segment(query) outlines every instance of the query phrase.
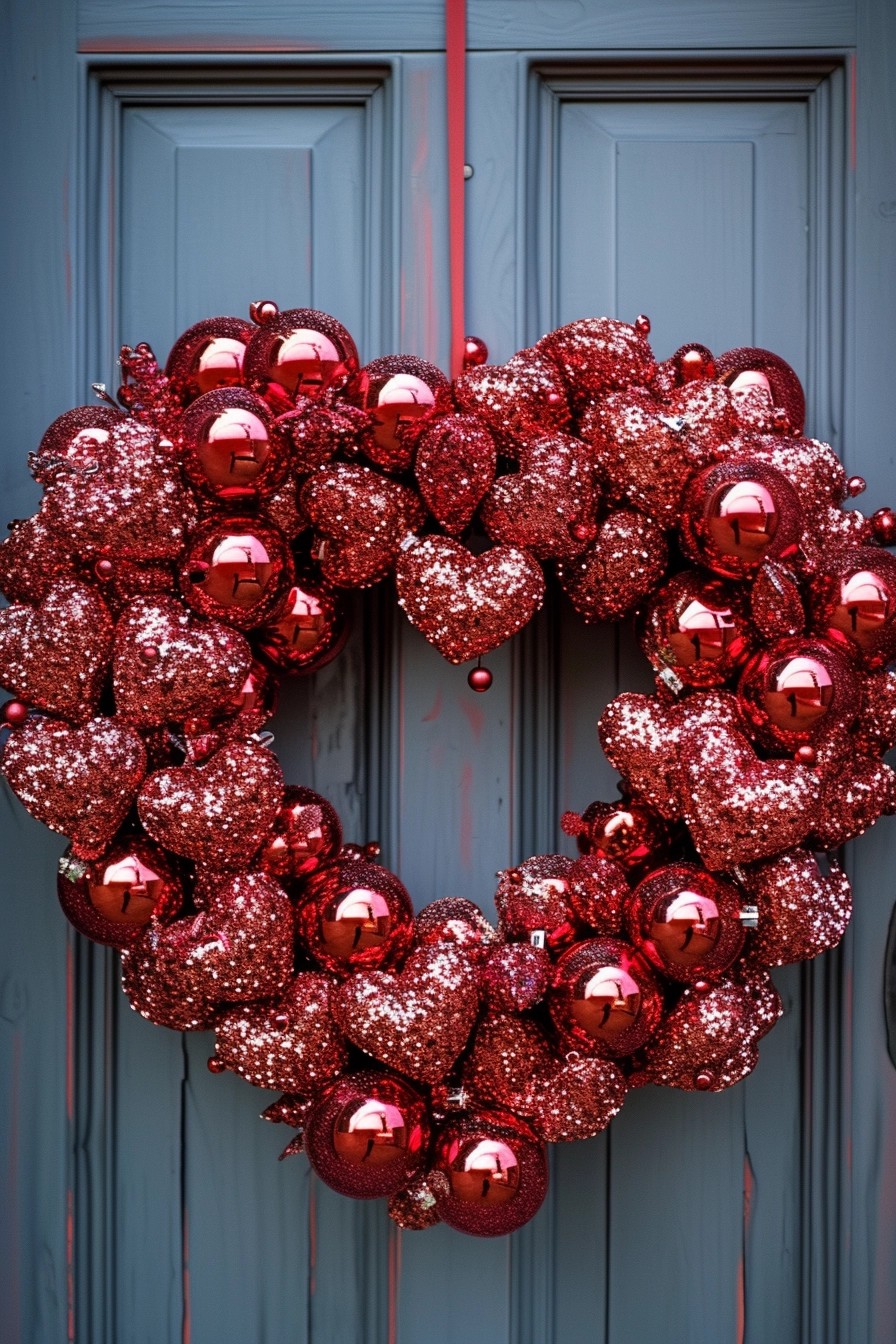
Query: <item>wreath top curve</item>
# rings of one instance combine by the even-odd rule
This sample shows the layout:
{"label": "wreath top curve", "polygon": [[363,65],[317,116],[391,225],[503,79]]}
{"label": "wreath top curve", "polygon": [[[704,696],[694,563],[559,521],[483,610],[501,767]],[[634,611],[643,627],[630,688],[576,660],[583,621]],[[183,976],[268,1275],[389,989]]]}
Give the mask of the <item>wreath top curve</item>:
{"label": "wreath top curve", "polygon": [[[122,348],[119,397],[69,411],[51,425],[29,463],[44,493],[35,516],[15,522],[0,549],[0,682],[10,690],[1,770],[26,809],[70,840],[57,878],[61,905],[77,930],[122,952],[124,990],[143,1017],[176,1030],[215,1030],[211,1065],[281,1093],[264,1114],[297,1130],[285,1153],[305,1150],[322,1180],[354,1198],[388,1197],[390,1216],[407,1229],[441,1222],[480,1236],[514,1231],[538,1210],[548,1184],[544,1143],[590,1137],[608,1124],[634,1086],[722,1089],[746,1076],[781,1008],[768,968],[817,955],[839,941],[850,915],[851,889],[832,852],[896,806],[896,777],[881,757],[896,743],[896,561],[896,515],[843,507],[864,489],[826,444],[803,436],[804,395],[792,368],[773,352],[746,346],[717,356],[696,342],[657,362],[645,320],[580,319],[494,367],[479,339],[467,339],[464,373],[453,381],[420,357],[391,354],[362,366],[353,338],[332,315],[260,302],[244,318],[206,318],[181,335],[162,369],[146,344]],[[499,876],[496,929],[471,901],[438,898],[415,915],[410,895],[371,845],[346,844],[333,805],[308,787],[286,784],[262,727],[274,712],[280,676],[313,672],[339,653],[348,629],[345,591],[392,579],[406,617],[451,662],[480,659],[524,626],[544,600],[547,567],[586,622],[635,617],[640,644],[656,675],[656,695],[622,693],[601,715],[600,742],[621,777],[621,802],[594,802],[561,820],[580,856],[534,855]],[[468,673],[473,691],[487,691],[492,675],[480,664]]]}

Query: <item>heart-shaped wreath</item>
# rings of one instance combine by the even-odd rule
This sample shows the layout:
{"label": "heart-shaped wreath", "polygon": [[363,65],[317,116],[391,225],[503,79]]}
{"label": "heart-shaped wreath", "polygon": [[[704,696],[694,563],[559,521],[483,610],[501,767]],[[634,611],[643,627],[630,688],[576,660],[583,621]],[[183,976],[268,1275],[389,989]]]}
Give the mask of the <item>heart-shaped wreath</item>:
{"label": "heart-shaped wreath", "polygon": [[[119,400],[71,410],[51,425],[31,463],[44,499],[0,547],[0,583],[13,604],[0,614],[0,681],[11,690],[2,772],[27,809],[71,841],[60,865],[59,899],[76,929],[122,951],[124,988],[137,1012],[174,1030],[215,1029],[211,1066],[284,1094],[264,1114],[299,1130],[285,1152],[305,1150],[324,1182],[353,1197],[389,1196],[389,1213],[404,1228],[444,1222],[480,1236],[509,1232],[533,1216],[547,1188],[544,1142],[586,1138],[605,1128],[631,1088],[649,1083],[716,1091],[744,1078],[782,1008],[767,968],[811,957],[838,943],[850,915],[850,886],[830,852],[896,807],[896,777],[880,757],[896,742],[896,607],[895,514],[842,509],[862,488],[825,444],[802,437],[804,397],[792,369],[773,353],[748,347],[716,357],[696,343],[657,364],[647,339],[650,323],[588,318],[560,328],[498,367],[473,337],[456,382],[416,356],[387,356],[362,367],[352,337],[332,316],[262,302],[242,318],[207,318],[179,337],[162,372],[147,345],[122,349]],[[452,662],[478,658],[520,630],[543,601],[545,561],[586,621],[637,616],[640,642],[657,675],[657,695],[620,694],[602,714],[599,737],[622,778],[623,799],[563,816],[581,856],[535,855],[499,876],[497,929],[466,899],[438,899],[417,914],[401,881],[377,863],[377,847],[345,844],[334,807],[307,787],[287,786],[261,729],[274,710],[278,676],[316,670],[340,651],[347,627],[342,592],[393,576],[406,616]],[[491,673],[475,666],[469,685],[486,691]]]}

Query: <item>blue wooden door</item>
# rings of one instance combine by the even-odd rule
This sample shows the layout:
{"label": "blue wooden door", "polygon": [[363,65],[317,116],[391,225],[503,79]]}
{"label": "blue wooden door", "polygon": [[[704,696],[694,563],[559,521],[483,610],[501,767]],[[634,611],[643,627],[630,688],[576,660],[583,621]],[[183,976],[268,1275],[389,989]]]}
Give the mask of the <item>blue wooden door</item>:
{"label": "blue wooden door", "polygon": [[[445,1229],[399,1233],[379,1205],[340,1200],[311,1176],[302,1157],[278,1165],[282,1133],[254,1118],[269,1097],[205,1068],[210,1039],[162,1032],[134,1016],[118,990],[114,957],[71,938],[52,895],[57,844],[8,798],[4,807],[0,1025],[6,1189],[0,1215],[0,1339],[45,1344],[219,1344],[368,1341],[390,1344],[635,1344],[890,1342],[896,1331],[896,1076],[887,1060],[882,1005],[883,948],[893,895],[887,851],[896,831],[884,821],[851,857],[858,912],[842,953],[778,977],[787,1010],[747,1083],[718,1097],[637,1091],[605,1136],[553,1152],[551,1195],[532,1224],[510,1238],[478,1243]],[[500,361],[547,329],[584,314],[650,315],[659,355],[692,338],[716,348],[764,344],[793,362],[809,391],[811,432],[834,443],[879,504],[896,499],[892,452],[895,247],[888,151],[896,134],[896,102],[885,76],[896,51],[896,23],[885,0],[782,0],[777,4],[470,1],[468,58],[467,321]],[[10,139],[3,237],[10,266],[4,394],[10,431],[1,450],[9,517],[34,511],[24,458],[55,414],[86,399],[90,380],[113,381],[117,345],[146,338],[161,354],[191,321],[264,297],[331,310],[352,329],[365,359],[402,349],[447,365],[449,296],[442,7],[438,3],[257,5],[44,0],[11,8],[4,94]],[[565,848],[558,815],[614,790],[593,726],[615,692],[647,685],[646,670],[626,634],[582,625],[559,606],[489,659],[496,685],[482,698],[376,596],[359,603],[348,650],[318,676],[287,687],[274,729],[286,776],[326,793],[357,840],[375,836],[419,905],[451,894],[491,907],[495,871],[532,853]]]}

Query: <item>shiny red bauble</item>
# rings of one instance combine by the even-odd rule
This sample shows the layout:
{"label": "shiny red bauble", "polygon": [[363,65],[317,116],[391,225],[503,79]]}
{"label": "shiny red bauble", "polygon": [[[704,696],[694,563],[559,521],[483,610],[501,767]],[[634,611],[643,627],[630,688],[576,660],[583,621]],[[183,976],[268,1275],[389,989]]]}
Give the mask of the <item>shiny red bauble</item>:
{"label": "shiny red bauble", "polygon": [[877,547],[856,547],[837,552],[813,579],[810,597],[812,627],[819,635],[853,653],[869,668],[879,668],[896,657],[896,557]]}
{"label": "shiny red bauble", "polygon": [[373,438],[365,449],[370,459],[386,470],[407,470],[413,458],[413,444],[405,439],[408,427],[433,413],[436,403],[436,395],[440,388],[448,388],[450,382],[436,366],[415,356],[405,355],[390,355],[375,360],[361,369],[352,382],[349,394],[354,403],[370,413],[373,423]]}
{"label": "shiny red bauble", "polygon": [[689,687],[710,687],[724,684],[748,656],[755,638],[747,613],[745,599],[736,586],[692,569],[677,575],[658,590],[647,607],[639,633],[641,648],[658,674],[672,672],[679,683]]}
{"label": "shiny red bauble", "polygon": [[647,868],[655,866],[669,848],[669,830],[663,818],[642,804],[634,801],[611,803],[598,800],[590,803],[579,818],[570,818],[580,853],[594,855],[614,861],[632,878],[638,877]]}
{"label": "shiny red bauble", "polygon": [[177,443],[184,472],[193,487],[203,494],[232,505],[270,495],[280,483],[287,467],[288,444],[274,426],[270,409],[264,400],[243,388],[219,388],[197,398],[184,413],[180,422]]}
{"label": "shiny red bauble", "polygon": [[275,714],[278,701],[278,688],[277,679],[270,669],[259,662],[254,661],[245,679],[224,711],[230,727],[237,731],[244,728],[246,737],[256,731]]}
{"label": "shiny red bauble", "polygon": [[429,1134],[428,1112],[423,1098],[410,1084],[392,1074],[367,1070],[341,1076],[317,1099],[308,1116],[305,1131],[305,1146],[311,1164],[324,1183],[341,1194],[360,1199],[387,1196],[403,1188],[419,1169],[425,1157]]}
{"label": "shiny red bauble", "polygon": [[604,937],[577,943],[566,951],[557,963],[547,1001],[554,1024],[568,1048],[611,1058],[619,1058],[633,1053],[651,1037],[660,1022],[663,1009],[660,989],[645,959],[634,947],[620,939]]}
{"label": "shiny red bauble", "polygon": [[336,810],[323,796],[304,786],[287,786],[270,834],[259,852],[257,863],[264,872],[282,882],[303,878],[313,872],[323,863],[337,856],[342,844],[342,826]]}
{"label": "shiny red bauble", "polygon": [[243,318],[223,316],[205,319],[187,329],[176,341],[169,354],[165,369],[173,390],[183,404],[188,404],[200,396],[218,388],[240,386],[246,349],[255,329],[251,322]]}
{"label": "shiny red bauble", "polygon": [[279,408],[300,396],[315,398],[327,390],[341,387],[358,368],[360,363],[355,343],[348,331],[336,318],[319,310],[302,308],[279,312],[255,331],[247,349],[244,370],[246,384]]}
{"label": "shiny red bauble", "polygon": [[431,1170],[437,1179],[431,1179],[430,1184],[436,1199],[436,1209],[443,1222],[459,1231],[478,1236],[504,1235],[521,1227],[533,1217],[543,1202],[548,1186],[548,1169],[544,1147],[524,1123],[504,1112],[482,1112],[461,1116],[448,1122],[435,1138]]}
{"label": "shiny red bauble", "polygon": [[282,607],[271,620],[256,631],[253,642],[259,656],[277,670],[286,674],[309,673],[319,670],[337,656],[344,646],[349,632],[348,613],[344,603],[338,596],[319,585],[302,580],[290,588]]}
{"label": "shiny red bauble", "polygon": [[192,531],[187,555],[181,566],[180,579],[181,591],[187,604],[202,615],[242,630],[251,629],[271,619],[282,605],[293,581],[292,557],[280,531],[260,518],[248,516],[213,517]]}
{"label": "shiny red bauble", "polygon": [[797,491],[782,473],[762,462],[732,459],[700,471],[688,483],[683,494],[680,538],[682,547],[689,558],[723,577],[740,578],[754,574],[765,560],[787,558],[796,553],[802,530],[802,511]]}
{"label": "shiny red bauble", "polygon": [[738,699],[744,713],[762,744],[770,748],[793,750],[850,727],[859,713],[860,691],[854,668],[834,648],[820,640],[797,637],[777,641],[750,660],[738,685]]}
{"label": "shiny red bauble", "polygon": [[734,885],[716,877],[694,864],[681,863],[668,865],[653,872],[639,884],[629,901],[626,914],[627,932],[633,943],[658,971],[679,982],[689,984],[719,975],[735,962],[742,949],[745,935],[740,918],[741,896]]}
{"label": "shiny red bauble", "polygon": [[334,863],[311,875],[307,882],[297,913],[297,924],[300,937],[312,957],[325,968],[340,975],[360,969],[371,970],[385,968],[400,960],[410,947],[414,932],[413,906],[405,887],[392,872],[375,864],[358,860]]}
{"label": "shiny red bauble", "polygon": [[125,836],[115,841],[101,858],[90,861],[77,860],[68,850],[60,861],[57,883],[59,900],[67,917],[77,930],[95,942],[123,949],[136,943],[151,919],[171,919],[179,912],[183,899],[182,881],[171,858],[162,848],[143,836]]}

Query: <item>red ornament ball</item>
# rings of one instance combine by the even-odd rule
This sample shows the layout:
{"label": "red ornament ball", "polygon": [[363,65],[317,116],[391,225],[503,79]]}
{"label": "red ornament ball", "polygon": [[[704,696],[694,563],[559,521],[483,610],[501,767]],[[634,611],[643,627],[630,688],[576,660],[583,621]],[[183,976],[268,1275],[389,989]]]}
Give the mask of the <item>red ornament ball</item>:
{"label": "red ornament ball", "polygon": [[339,974],[361,969],[382,969],[400,960],[410,946],[414,932],[413,907],[406,889],[394,874],[378,865],[361,860],[333,863],[310,876],[297,912],[298,932],[311,955],[325,968]]}
{"label": "red ornament ball", "polygon": [[672,672],[679,683],[689,687],[722,686],[749,654],[755,638],[747,613],[743,595],[735,585],[696,571],[686,571],[677,575],[657,591],[646,610],[640,630],[640,647],[658,674]]}
{"label": "red ornament ball", "polygon": [[625,1057],[641,1047],[654,1033],[662,1016],[662,997],[656,981],[644,958],[629,944],[619,939],[604,937],[577,943],[566,951],[557,963],[547,1002],[554,1023],[568,1048],[612,1058]]}
{"label": "red ornament ball", "polygon": [[244,370],[246,384],[279,409],[285,409],[299,396],[318,398],[329,389],[339,389],[360,366],[356,344],[347,329],[331,315],[314,309],[293,309],[277,313],[254,333],[247,348]]}
{"label": "red ornament ball", "polygon": [[429,1134],[429,1121],[424,1099],[411,1085],[394,1075],[367,1070],[343,1076],[330,1086],[314,1104],[306,1121],[305,1146],[311,1164],[324,1183],[341,1194],[361,1199],[390,1195],[405,1187],[424,1162]]}
{"label": "red ornament ball", "polygon": [[824,638],[855,655],[869,668],[879,668],[896,657],[896,557],[877,547],[856,547],[837,552],[814,578],[810,598],[813,629]]}
{"label": "red ornament ball", "polygon": [[243,630],[263,624],[272,618],[281,606],[293,581],[292,559],[282,534],[270,524],[251,516],[234,516],[226,518],[214,517],[193,531],[180,576],[181,590],[187,604],[202,615]]}
{"label": "red ornament ball", "polygon": [[185,405],[218,388],[240,386],[246,349],[255,329],[250,322],[241,317],[210,317],[188,328],[176,341],[169,354],[165,371],[177,396]]}
{"label": "red ornament ball", "polygon": [[853,668],[835,649],[821,641],[796,637],[778,641],[754,656],[745,669],[738,688],[738,698],[744,713],[762,744],[768,747],[793,750],[850,727],[859,712],[859,688]]}
{"label": "red ornament ball", "polygon": [[617,804],[600,801],[593,801],[574,822],[578,850],[584,855],[594,855],[616,862],[632,877],[638,877],[645,869],[656,865],[657,860],[662,859],[669,848],[669,832],[666,823],[659,815],[640,803],[628,800]]}
{"label": "red ornament ball", "polygon": [[135,944],[151,920],[168,920],[178,914],[183,898],[182,882],[169,855],[146,837],[132,836],[116,840],[101,858],[87,862],[78,860],[68,850],[60,861],[57,882],[59,900],[67,917],[77,930],[95,942],[123,949]]}
{"label": "red ornament ball", "polygon": [[289,881],[303,878],[337,855],[342,847],[342,826],[336,810],[323,796],[304,786],[287,786],[271,831],[258,856],[258,866],[270,876],[280,881]]}
{"label": "red ornament ball", "polygon": [[630,938],[655,968],[675,981],[690,984],[717,976],[733,964],[742,950],[745,934],[740,920],[741,898],[737,887],[688,862],[663,867],[646,877],[635,890],[628,905],[626,921]]}
{"label": "red ornament ball", "polygon": [[493,675],[488,668],[482,666],[478,666],[469,672],[467,680],[471,689],[479,693],[483,693],[489,690],[493,682]]}
{"label": "red ornament ball", "polygon": [[489,355],[488,348],[484,340],[476,336],[468,336],[464,338],[463,353],[463,368],[477,367],[487,363]]}
{"label": "red ornament ball", "polygon": [[371,460],[386,470],[403,471],[410,467],[414,451],[413,439],[408,439],[407,432],[410,427],[433,414],[439,389],[448,389],[449,381],[436,366],[415,356],[392,355],[376,359],[361,369],[352,382],[349,393],[353,402],[371,415],[373,427],[372,441],[367,443],[365,451]]}
{"label": "red ornament ball", "polygon": [[431,1169],[446,1180],[432,1183],[438,1214],[445,1223],[459,1231],[478,1236],[504,1235],[521,1227],[533,1217],[543,1202],[548,1186],[548,1171],[544,1147],[521,1121],[504,1112],[483,1112],[462,1116],[449,1122],[436,1137]]}
{"label": "red ornament ball", "polygon": [[177,440],[185,473],[192,486],[205,495],[231,505],[253,500],[273,492],[281,481],[287,462],[287,444],[274,427],[269,407],[263,399],[242,388],[219,388],[196,399],[181,418]]}
{"label": "red ornament ball", "polygon": [[253,642],[260,657],[276,669],[287,674],[316,672],[333,660],[343,649],[349,633],[348,610],[338,596],[321,586],[304,580],[291,587],[281,608],[270,621],[256,630]]}
{"label": "red ornament ball", "polygon": [[798,492],[782,473],[762,462],[732,459],[702,470],[688,482],[683,495],[680,534],[682,548],[691,559],[723,577],[740,578],[754,574],[765,561],[788,557],[796,553],[802,530],[802,511]]}

